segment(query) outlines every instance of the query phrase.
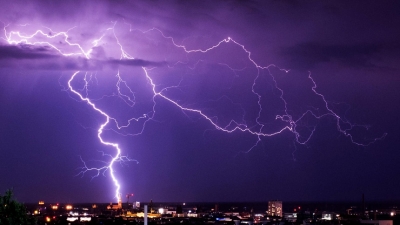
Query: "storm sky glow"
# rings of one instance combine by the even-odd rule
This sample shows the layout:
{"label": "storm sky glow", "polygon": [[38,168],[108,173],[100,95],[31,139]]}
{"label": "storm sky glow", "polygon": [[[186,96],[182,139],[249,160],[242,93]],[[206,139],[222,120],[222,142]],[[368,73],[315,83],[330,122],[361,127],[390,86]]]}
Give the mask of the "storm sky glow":
{"label": "storm sky glow", "polygon": [[[389,103],[395,101],[398,81],[398,46],[389,35],[364,35],[362,25],[336,26],[348,12],[338,3],[299,4],[264,2],[238,2],[209,4],[195,1],[190,6],[178,1],[168,4],[160,2],[135,2],[115,3],[103,1],[99,4],[67,3],[55,7],[59,14],[46,13],[51,4],[35,2],[3,15],[4,36],[1,40],[0,62],[4,79],[1,101],[9,107],[1,115],[2,150],[21,149],[10,154],[3,171],[13,170],[3,188],[14,187],[24,200],[35,202],[37,198],[53,201],[108,201],[118,195],[134,192],[139,200],[157,199],[163,201],[257,201],[271,199],[309,200],[354,199],[363,192],[377,199],[398,198],[395,193],[378,193],[379,185],[369,185],[370,177],[364,173],[392,184],[390,173],[397,171],[390,163],[399,155],[394,152],[399,142],[393,138],[399,128],[388,119],[397,106]],[[315,15],[326,22],[322,25],[303,13],[293,14],[297,7],[309,10],[320,9],[330,13]],[[318,26],[327,26],[338,32],[335,39],[329,39],[330,29],[312,36]],[[353,9],[348,3],[354,22],[362,18],[361,9]],[[324,191],[317,184],[329,185],[342,177],[348,177]],[[283,28],[298,34],[281,37]],[[36,8],[35,13],[20,15],[31,7]],[[33,196],[24,188],[24,184],[32,185]],[[303,21],[300,30],[294,25],[299,17]],[[378,162],[388,162],[386,167],[377,169]],[[342,196],[341,192],[350,186],[351,191]],[[291,184],[299,187],[300,193],[290,188]],[[36,171],[29,175],[22,172],[29,169]],[[63,14],[69,14],[67,21],[60,18]],[[351,28],[360,30],[353,33],[346,33]],[[378,18],[382,23],[388,19],[382,16]],[[373,23],[376,29],[382,29],[378,23]],[[234,18],[228,16],[236,13],[241,16]],[[80,8],[72,13],[66,9]],[[274,23],[270,16],[278,16]],[[14,143],[17,138],[25,141]],[[45,195],[49,189],[55,190]]]}

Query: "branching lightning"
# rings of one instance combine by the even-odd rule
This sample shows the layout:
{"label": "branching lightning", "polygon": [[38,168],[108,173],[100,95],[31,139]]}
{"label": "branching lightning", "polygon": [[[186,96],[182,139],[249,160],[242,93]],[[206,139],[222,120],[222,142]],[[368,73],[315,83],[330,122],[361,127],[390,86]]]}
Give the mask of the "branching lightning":
{"label": "branching lightning", "polygon": [[[298,130],[298,126],[305,118],[310,116],[317,120],[325,117],[329,117],[335,120],[337,131],[345,136],[355,145],[366,146],[383,139],[386,135],[364,142],[356,141],[350,132],[355,126],[362,126],[353,124],[333,110],[330,106],[324,95],[317,91],[317,84],[309,72],[308,78],[312,85],[311,90],[323,103],[325,113],[320,114],[317,110],[307,110],[295,118],[290,112],[284,91],[279,84],[271,69],[277,69],[287,74],[291,71],[280,68],[273,64],[263,66],[254,61],[251,52],[244,46],[230,37],[224,39],[205,49],[190,49],[184,45],[179,44],[171,37],[164,34],[160,29],[154,28],[145,31],[135,30],[130,27],[128,32],[137,31],[145,35],[150,33],[157,34],[165,41],[173,45],[175,49],[187,55],[194,54],[205,54],[213,51],[224,45],[239,47],[246,56],[251,66],[256,71],[249,90],[257,100],[258,115],[254,118],[255,125],[249,126],[243,118],[240,122],[232,118],[226,125],[220,124],[217,117],[200,108],[185,105],[167,94],[168,90],[181,88],[180,82],[175,85],[160,88],[161,84],[157,84],[152,74],[153,67],[141,66],[143,73],[149,85],[152,96],[152,110],[138,117],[131,118],[124,122],[119,121],[99,107],[95,103],[89,96],[89,89],[88,85],[90,72],[75,71],[67,82],[68,90],[88,105],[95,111],[104,117],[105,121],[100,126],[97,131],[97,137],[102,144],[116,150],[114,155],[106,155],[112,159],[105,161],[105,167],[89,167],[83,159],[83,165],[81,175],[93,171],[96,177],[108,171],[115,186],[115,197],[120,198],[120,184],[115,175],[114,162],[134,161],[122,155],[122,150],[117,143],[104,140],[103,135],[104,131],[110,128],[110,123],[114,123],[116,128],[115,132],[120,133],[119,130],[130,127],[132,123],[141,121],[143,125],[137,133],[127,133],[123,135],[137,135],[142,133],[147,123],[155,117],[157,101],[166,101],[178,108],[184,113],[196,114],[215,129],[225,133],[242,132],[247,133],[257,137],[254,145],[250,147],[248,151],[254,148],[261,142],[263,137],[271,137],[286,131],[293,133],[295,143],[302,144],[308,143],[316,130],[316,125],[311,127],[309,134],[305,135]],[[105,37],[112,38],[117,46],[120,54],[119,60],[136,60],[125,48],[115,31],[118,22],[113,22],[111,27],[105,29],[99,37],[90,42],[91,46],[82,46],[71,41],[69,33],[74,27],[66,31],[54,32],[50,28],[46,28],[49,32],[47,33],[39,29],[30,34],[26,34],[22,31],[9,31],[9,25],[4,25],[4,40],[10,45],[22,45],[47,46],[65,57],[83,57],[88,60],[92,59],[91,55],[94,47],[100,46]],[[264,109],[262,103],[263,95],[256,88],[262,72],[266,72],[272,80],[272,86],[276,91],[283,107],[283,113],[275,116],[275,120],[286,124],[272,132],[265,132],[266,123],[261,120],[261,115]],[[136,100],[135,93],[128,83],[121,78],[119,69],[116,73],[117,81],[115,85],[117,96],[130,107],[136,107]],[[72,85],[78,74],[85,74],[83,81],[85,85],[81,91]],[[225,66],[237,76],[236,72],[247,69],[234,69],[228,64],[222,62],[218,65]],[[185,64],[185,62],[168,62],[168,67],[172,68],[178,64]],[[121,89],[128,90],[128,94],[122,93]],[[65,44],[59,45],[61,39]],[[22,30],[26,26],[20,26]],[[187,66],[191,69],[195,68]]]}

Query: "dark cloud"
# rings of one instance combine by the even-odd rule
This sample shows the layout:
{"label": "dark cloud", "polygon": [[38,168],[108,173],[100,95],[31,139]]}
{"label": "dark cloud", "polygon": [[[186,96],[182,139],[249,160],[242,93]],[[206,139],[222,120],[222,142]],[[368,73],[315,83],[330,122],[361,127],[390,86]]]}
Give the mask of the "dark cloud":
{"label": "dark cloud", "polygon": [[155,62],[139,59],[126,59],[120,60],[113,59],[106,61],[106,62],[113,65],[117,65],[134,66],[139,66],[143,67],[152,66],[165,66],[166,64],[166,62]]}
{"label": "dark cloud", "polygon": [[21,45],[0,45],[0,60],[7,59],[45,59],[59,57],[55,52],[48,47],[43,46]]}
{"label": "dark cloud", "polygon": [[44,46],[36,46],[20,44],[18,45],[0,45],[0,64],[2,67],[11,68],[37,69],[46,70],[56,70],[89,69],[91,68],[90,63],[85,59],[81,57],[64,57],[54,50],[48,47]]}
{"label": "dark cloud", "polygon": [[166,62],[156,62],[140,59],[126,59],[122,60],[116,59],[107,59],[104,57],[99,57],[96,59],[89,60],[82,57],[66,56],[62,56],[53,50],[47,47],[26,45],[0,45],[0,64],[2,67],[13,68],[37,69],[50,70],[102,70],[105,65],[114,66],[122,65],[125,66],[141,66],[145,67],[150,66],[155,67],[166,65]]}
{"label": "dark cloud", "polygon": [[83,58],[53,57],[55,58],[51,58],[27,59],[12,60],[10,59],[0,59],[0,67],[5,68],[15,68],[31,70],[52,70],[56,71],[85,70],[93,70],[97,68],[97,67],[93,65],[87,60]]}
{"label": "dark cloud", "polygon": [[375,64],[373,60],[379,58],[379,55],[383,52],[392,51],[395,49],[400,50],[400,45],[396,43],[363,43],[352,45],[330,44],[326,44],[311,42],[306,43],[301,43],[293,46],[281,48],[280,54],[284,55],[292,69],[308,70],[312,69],[318,64],[328,62],[339,62],[349,67],[367,68],[376,67],[380,67]]}

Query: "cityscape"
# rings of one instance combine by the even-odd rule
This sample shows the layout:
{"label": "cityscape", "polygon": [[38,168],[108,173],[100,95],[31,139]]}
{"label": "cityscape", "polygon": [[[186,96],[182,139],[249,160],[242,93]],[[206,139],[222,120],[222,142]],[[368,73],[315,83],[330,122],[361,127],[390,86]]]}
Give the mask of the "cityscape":
{"label": "cityscape", "polygon": [[365,224],[387,225],[400,224],[400,210],[395,203],[367,203],[363,201],[356,203],[340,203],[336,202],[318,203],[305,203],[284,202],[276,200],[265,202],[243,203],[158,203],[151,201],[144,203],[131,201],[128,194],[125,202],[120,201],[116,203],[104,204],[95,203],[91,204],[76,204],[48,203],[40,201],[36,204],[29,204],[27,205],[30,216],[36,219],[39,224],[151,224],[230,224],[234,225],[271,224]]}

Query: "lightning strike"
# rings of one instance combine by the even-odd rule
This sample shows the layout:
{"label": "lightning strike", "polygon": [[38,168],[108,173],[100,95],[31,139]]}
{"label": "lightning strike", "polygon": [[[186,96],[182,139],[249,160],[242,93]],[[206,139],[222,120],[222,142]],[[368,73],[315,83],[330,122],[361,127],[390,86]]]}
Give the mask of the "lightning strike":
{"label": "lightning strike", "polygon": [[[175,85],[160,88],[150,73],[157,67],[141,67],[143,74],[149,85],[152,96],[152,109],[141,116],[129,119],[125,122],[121,122],[97,106],[89,96],[89,86],[88,71],[84,76],[84,87],[79,92],[72,83],[82,71],[75,71],[67,82],[68,90],[88,105],[96,112],[103,116],[105,120],[97,130],[97,137],[102,144],[115,150],[114,155],[106,154],[102,155],[112,158],[108,161],[104,161],[105,167],[90,167],[81,158],[83,165],[81,175],[93,171],[96,177],[108,171],[115,187],[115,197],[120,200],[121,194],[121,186],[115,174],[114,166],[116,162],[135,161],[122,155],[122,150],[117,143],[105,140],[102,136],[104,131],[108,129],[123,135],[138,135],[143,132],[148,122],[154,119],[156,111],[156,103],[161,100],[168,102],[179,109],[186,115],[190,113],[196,114],[211,125],[216,130],[227,133],[240,132],[247,133],[256,137],[256,141],[247,152],[257,147],[264,137],[271,137],[286,132],[291,132],[294,136],[294,143],[303,145],[308,143],[316,130],[316,125],[312,126],[308,135],[301,134],[297,125],[302,122],[305,117],[310,116],[318,120],[325,117],[332,117],[336,122],[336,130],[349,139],[354,145],[367,146],[386,137],[386,133],[379,137],[363,143],[356,141],[350,132],[355,126],[368,127],[351,123],[330,108],[329,104],[324,95],[317,91],[317,85],[309,72],[308,79],[312,83],[311,90],[323,103],[325,112],[321,114],[316,110],[307,110],[295,118],[290,112],[283,87],[281,88],[271,69],[277,69],[288,74],[290,70],[280,68],[273,64],[263,66],[254,61],[251,52],[244,46],[230,37],[226,38],[207,48],[201,49],[190,49],[184,45],[177,43],[174,38],[166,35],[158,28],[154,28],[144,31],[132,29],[132,25],[125,22],[129,27],[129,32],[136,31],[146,35],[152,32],[158,33],[165,41],[173,45],[177,51],[181,51],[185,54],[204,54],[215,50],[224,45],[232,45],[238,47],[245,54],[247,59],[256,71],[249,91],[255,96],[258,110],[254,120],[256,125],[249,126],[244,119],[244,112],[241,121],[231,120],[225,125],[219,124],[218,117],[209,114],[200,108],[190,107],[169,96],[167,92],[172,89],[180,89],[182,80]],[[9,25],[4,25],[4,40],[10,45],[21,45],[48,46],[63,56],[69,57],[83,56],[90,61],[93,48],[101,45],[108,34],[119,48],[120,60],[132,60],[136,59],[125,48],[115,31],[118,22],[112,22],[112,26],[106,29],[97,39],[92,39],[90,47],[83,47],[78,43],[71,42],[68,33],[75,27],[63,32],[53,32],[49,27],[50,34],[39,29],[30,34],[20,31],[8,31]],[[262,101],[264,96],[256,89],[262,72],[266,72],[271,78],[273,88],[278,92],[278,96],[283,106],[283,113],[275,116],[275,120],[282,122],[286,124],[272,132],[265,132],[264,128],[268,125],[261,120],[263,109]],[[135,92],[121,76],[119,69],[116,73],[117,81],[115,85],[118,94],[112,95],[118,97],[127,105],[132,108],[136,106]],[[133,122],[143,122],[141,129],[135,133],[123,133],[119,131],[129,127]],[[238,77],[237,72],[245,70],[248,66],[240,69],[234,69],[231,65],[220,62],[219,66],[225,66]],[[173,68],[178,64],[186,64],[182,61],[168,62],[168,68]],[[55,44],[58,39],[62,39],[66,46]],[[112,122],[117,129],[108,128]],[[193,71],[200,60],[193,67],[187,66]],[[122,88],[128,92],[122,93]],[[233,103],[234,101],[226,97]]]}
{"label": "lightning strike", "polygon": [[97,174],[99,175],[100,171],[104,171],[108,170],[110,171],[110,175],[114,184],[116,188],[115,194],[116,194],[115,198],[119,199],[121,195],[120,194],[120,185],[116,177],[115,176],[113,166],[116,161],[124,160],[121,157],[121,150],[118,145],[117,143],[108,142],[103,140],[102,135],[105,126],[109,123],[112,118],[107,114],[100,109],[96,107],[97,106],[93,103],[92,103],[90,99],[86,97],[84,97],[77,91],[72,87],[71,83],[75,77],[79,72],[80,71],[76,71],[71,77],[68,81],[68,86],[70,91],[77,95],[81,100],[85,102],[89,105],[96,111],[98,112],[106,118],[106,121],[102,124],[101,124],[97,134],[98,138],[102,144],[113,147],[116,151],[116,153],[114,157],[110,157],[112,158],[108,165],[100,168],[90,168],[85,165],[84,169],[86,169],[81,173],[85,173],[86,171],[97,170]]}
{"label": "lightning strike", "polygon": [[[68,40],[69,38],[68,32],[76,27],[74,27],[65,32],[57,32],[54,34],[48,34],[41,30],[36,30],[33,34],[29,35],[25,35],[18,31],[7,32],[8,25],[3,28],[5,37],[6,38],[2,38],[7,41],[9,45],[16,45],[21,44],[32,45],[36,46],[39,45],[44,46],[48,46],[60,53],[61,55],[66,56],[84,55],[88,59],[90,58],[90,54],[91,50],[85,51],[80,45],[76,43],[72,43]],[[40,41],[40,39],[54,39],[58,37],[61,37],[69,47],[73,47],[78,49],[78,52],[66,52],[62,50],[54,44],[48,41]]]}

